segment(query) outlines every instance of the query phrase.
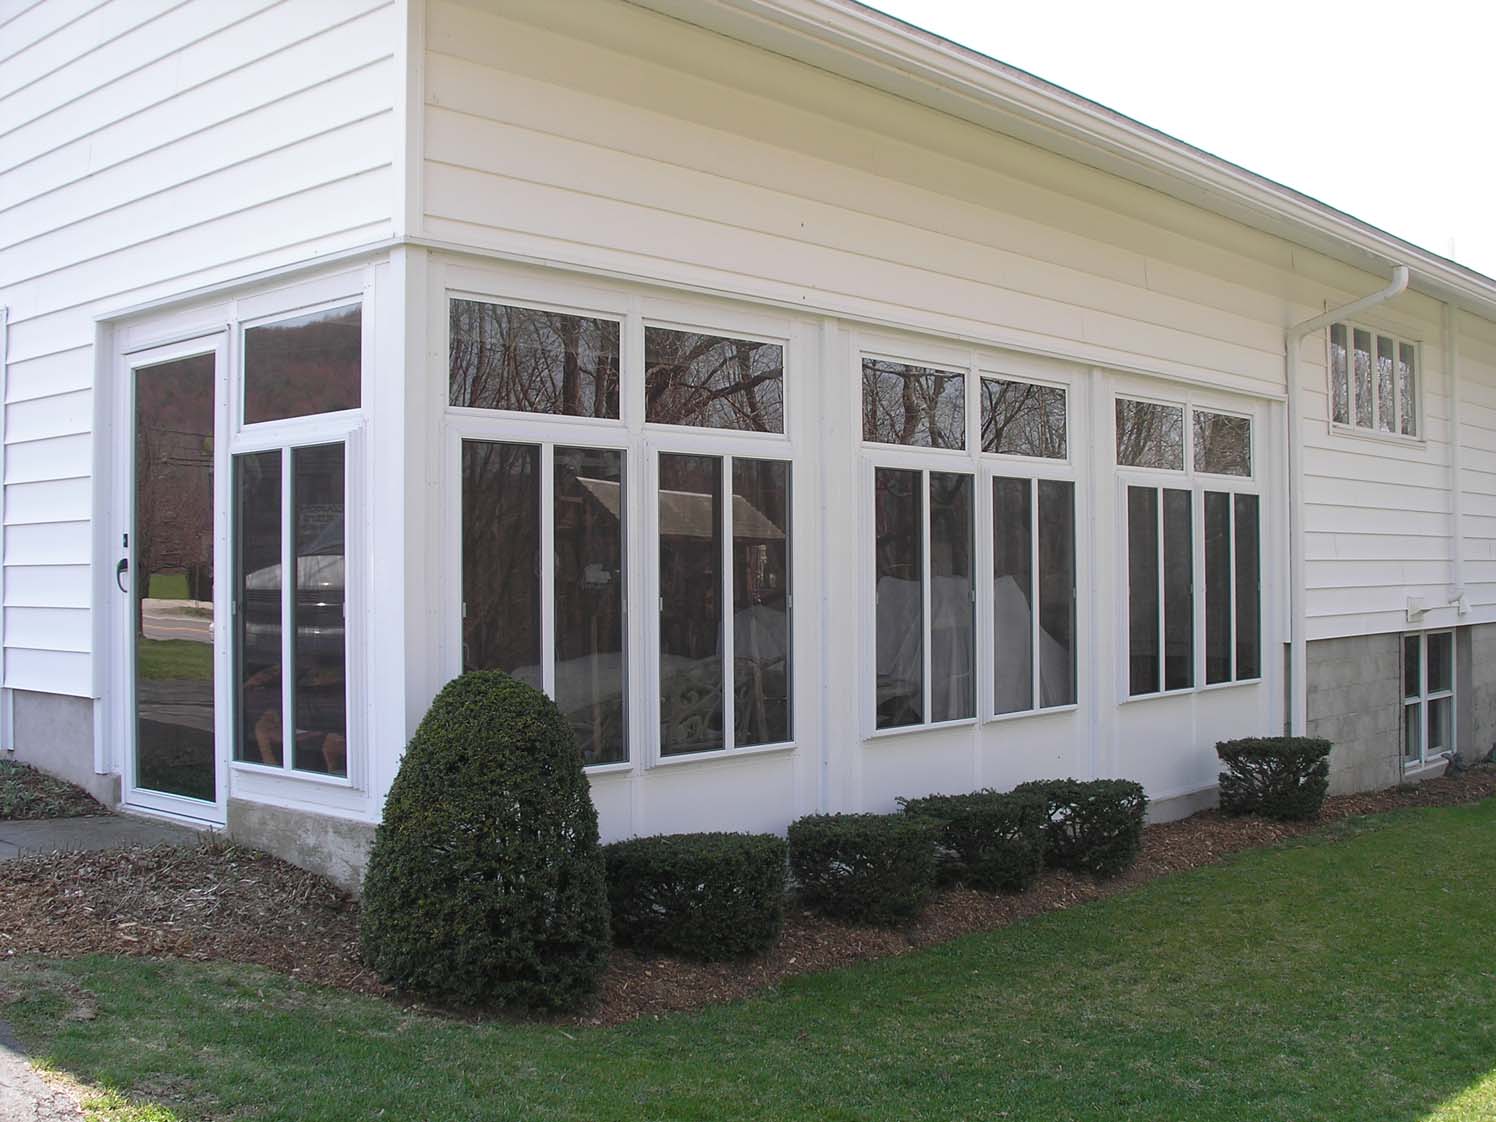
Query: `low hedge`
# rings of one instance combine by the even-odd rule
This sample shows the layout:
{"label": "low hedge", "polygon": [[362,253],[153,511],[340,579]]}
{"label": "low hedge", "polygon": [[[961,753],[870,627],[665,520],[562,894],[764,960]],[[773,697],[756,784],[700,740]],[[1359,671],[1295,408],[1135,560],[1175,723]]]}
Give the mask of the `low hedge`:
{"label": "low hedge", "polygon": [[642,837],[603,846],[614,941],[647,954],[661,952],[710,962],[743,957],[764,951],[774,943],[783,924],[786,856],[786,841],[771,835],[727,833],[700,833]]}
{"label": "low hedge", "polygon": [[1330,741],[1320,738],[1298,737],[1263,737],[1219,742],[1215,750],[1227,769],[1219,774],[1220,807],[1227,814],[1256,814],[1280,820],[1303,820],[1315,817],[1323,804],[1328,785]]}
{"label": "low hedge", "polygon": [[1042,798],[1046,806],[1047,864],[1104,877],[1115,876],[1130,867],[1139,855],[1148,799],[1140,783],[1116,779],[1079,780],[1065,779],[1024,783],[1014,790]]}
{"label": "low hedge", "polygon": [[1031,885],[1044,866],[1046,809],[1043,799],[1033,794],[1019,792],[1001,793],[990,789],[967,794],[935,795],[899,801],[906,814],[932,821],[937,826],[943,879],[960,882],[968,887],[992,891],[1021,891]]}
{"label": "low hedge", "polygon": [[788,846],[791,871],[805,905],[821,914],[850,921],[889,926],[909,921],[919,915],[936,885],[938,825],[928,819],[902,814],[831,814],[806,816],[789,825]]}

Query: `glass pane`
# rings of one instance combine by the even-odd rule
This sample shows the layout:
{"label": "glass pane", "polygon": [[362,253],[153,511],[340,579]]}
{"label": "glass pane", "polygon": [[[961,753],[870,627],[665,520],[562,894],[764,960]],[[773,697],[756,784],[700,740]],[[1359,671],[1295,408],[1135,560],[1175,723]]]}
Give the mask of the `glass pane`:
{"label": "glass pane", "polygon": [[1431,754],[1449,750],[1454,747],[1453,706],[1453,697],[1446,697],[1428,700],[1428,736],[1427,753]]}
{"label": "glass pane", "polygon": [[1117,464],[1125,466],[1179,470],[1184,469],[1183,422],[1183,407],[1133,400],[1119,397],[1116,401],[1116,444]]}
{"label": "glass pane", "polygon": [[616,419],[619,415],[620,326],[617,321],[475,301],[453,299],[450,304],[449,404],[458,406]]}
{"label": "glass pane", "polygon": [[623,455],[622,451],[557,447],[554,451],[553,478],[555,701],[573,728],[586,766],[627,760],[624,612],[625,597]]}
{"label": "glass pane", "polygon": [[646,420],[652,422],[777,433],[784,432],[783,401],[783,347],[777,344],[650,327],[645,332],[646,394]]}
{"label": "glass pane", "polygon": [[975,645],[972,476],[966,474],[930,473],[931,682],[931,720],[935,722],[975,717]]}
{"label": "glass pane", "polygon": [[292,456],[292,485],[294,561],[292,599],[294,638],[294,768],[340,776],[347,775],[346,718],[345,536],[344,445],[336,444],[293,449]]}
{"label": "glass pane", "polygon": [[964,375],[864,357],[862,395],[864,440],[877,442],[939,448],[965,448]]}
{"label": "glass pane", "polygon": [[1158,492],[1155,488],[1128,487],[1129,670],[1129,692],[1133,695],[1154,693],[1160,689],[1159,666],[1159,587]]}
{"label": "glass pane", "polygon": [[1337,323],[1330,328],[1330,380],[1332,399],[1332,418],[1335,423],[1350,424],[1350,402],[1347,358],[1346,325]]}
{"label": "glass pane", "polygon": [[462,447],[462,536],[463,670],[495,669],[504,671],[537,688],[541,688],[540,507],[540,447],[477,441],[464,441]]}
{"label": "glass pane", "polygon": [[734,743],[738,747],[791,741],[792,682],[790,590],[790,467],[789,463],[738,458],[733,460],[734,652]]}
{"label": "glass pane", "polygon": [[1419,698],[1422,693],[1420,637],[1416,635],[1404,636],[1403,684],[1404,698]]}
{"label": "glass pane", "polygon": [[235,739],[235,758],[278,767],[283,764],[282,611],[282,452],[274,450],[235,457],[236,625],[237,725]]}
{"label": "glass pane", "polygon": [[135,600],[136,716],[135,783],[142,788],[213,802],[216,795],[214,677],[214,562],[213,477],[216,358],[208,354],[139,369],[135,372],[135,500],[131,583]]}
{"label": "glass pane", "polygon": [[993,598],[995,713],[1023,712],[1034,707],[1033,672],[1033,582],[1032,485],[1029,479],[997,477],[993,479]]}
{"label": "glass pane", "polygon": [[244,422],[253,423],[358,408],[361,400],[361,306],[356,305],[314,313],[247,329],[244,334]]}
{"label": "glass pane", "polygon": [[1377,336],[1377,377],[1378,429],[1389,432],[1395,431],[1396,419],[1394,341],[1387,336]]}
{"label": "glass pane", "polygon": [[919,471],[879,468],[875,470],[876,726],[884,729],[924,722],[923,686],[923,636],[922,483]]}
{"label": "glass pane", "polygon": [[1401,433],[1408,435],[1416,435],[1418,431],[1417,422],[1417,403],[1415,370],[1416,366],[1414,345],[1403,343],[1399,345],[1398,380],[1402,411],[1401,420]]}
{"label": "glass pane", "polygon": [[997,453],[1063,459],[1067,456],[1066,429],[1066,395],[1064,389],[1018,381],[983,378],[981,382],[982,451]]}
{"label": "glass pane", "polygon": [[1222,414],[1197,409],[1193,413],[1193,440],[1194,470],[1204,473],[1247,476],[1252,474],[1251,422],[1249,418]]}
{"label": "glass pane", "polygon": [[1236,680],[1246,680],[1262,677],[1260,598],[1260,537],[1258,496],[1241,494],[1234,498],[1235,511],[1236,583]]}
{"label": "glass pane", "polygon": [[1230,537],[1231,495],[1217,492],[1205,492],[1203,498],[1204,537],[1205,621],[1205,668],[1207,685],[1231,680],[1232,665],[1231,618],[1231,542]]}
{"label": "glass pane", "polygon": [[1422,722],[1422,705],[1418,703],[1404,705],[1404,741],[1403,754],[1405,759],[1415,761],[1421,758]]}
{"label": "glass pane", "polygon": [[1167,488],[1163,493],[1164,587],[1164,664],[1165,690],[1190,688],[1194,683],[1193,555],[1191,492]]}
{"label": "glass pane", "polygon": [[1427,641],[1427,689],[1429,694],[1453,690],[1453,635],[1449,633],[1429,634]]}
{"label": "glass pane", "polygon": [[1354,347],[1354,384],[1355,424],[1360,427],[1371,428],[1373,423],[1373,393],[1371,343],[1370,332],[1356,328],[1353,333]]}
{"label": "glass pane", "polygon": [[659,461],[659,511],[661,754],[670,755],[724,748],[724,670],[722,642],[723,530],[721,457],[661,454]]}
{"label": "glass pane", "polygon": [[1039,505],[1038,534],[1040,621],[1040,703],[1044,708],[1076,703],[1075,551],[1074,483],[1041,479],[1037,484]]}

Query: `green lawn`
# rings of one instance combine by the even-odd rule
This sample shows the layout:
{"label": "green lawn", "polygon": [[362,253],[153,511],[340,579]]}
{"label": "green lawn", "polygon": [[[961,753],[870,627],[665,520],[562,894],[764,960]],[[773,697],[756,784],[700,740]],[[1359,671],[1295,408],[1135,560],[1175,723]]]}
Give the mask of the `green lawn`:
{"label": "green lawn", "polygon": [[154,681],[179,679],[208,680],[212,678],[214,649],[212,643],[178,639],[162,640],[137,639],[137,674],[140,679]]}
{"label": "green lawn", "polygon": [[[58,965],[0,967],[0,988],[29,995],[1,1010],[47,1062],[104,1091],[134,1093],[175,1113],[108,1112],[107,1118],[660,1120],[909,1119],[1389,1120],[1470,1120],[1496,1117],[1496,891],[1496,799],[1475,807],[1412,811],[1335,825],[1329,835],[1152,883],[1134,892],[897,959],[795,981],[747,1003],[608,1030],[450,1022],[403,1011],[394,1004],[304,987],[265,972],[237,967],[92,959]],[[69,1020],[69,1011],[91,1001],[97,1014]]]}

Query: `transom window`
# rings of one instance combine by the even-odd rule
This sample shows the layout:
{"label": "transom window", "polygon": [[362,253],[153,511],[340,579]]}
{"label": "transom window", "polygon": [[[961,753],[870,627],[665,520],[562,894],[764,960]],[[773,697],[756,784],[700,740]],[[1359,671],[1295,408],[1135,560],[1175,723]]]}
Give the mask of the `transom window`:
{"label": "transom window", "polygon": [[1453,631],[1404,635],[1403,641],[1403,757],[1405,765],[1413,765],[1455,748],[1455,648]]}
{"label": "transom window", "polygon": [[782,344],[649,326],[645,330],[645,369],[646,421],[656,423],[778,433],[784,433],[784,349]]}
{"label": "transom window", "polygon": [[1116,401],[1116,458],[1119,465],[1132,467],[1181,471],[1185,469],[1184,406],[1118,397]]}
{"label": "transom window", "polygon": [[1416,343],[1354,324],[1336,323],[1329,330],[1329,371],[1332,423],[1368,431],[1409,436],[1419,436],[1418,349]]}
{"label": "transom window", "polygon": [[247,328],[244,332],[243,388],[243,420],[246,425],[360,408],[361,399],[362,308],[358,303],[299,315]]}
{"label": "transom window", "polygon": [[862,359],[862,393],[863,439],[871,442],[929,448],[962,449],[966,447],[965,377],[963,373],[872,357]]}
{"label": "transom window", "polygon": [[1059,460],[1067,459],[1067,407],[1066,392],[1063,388],[1024,381],[983,376],[981,380],[981,447],[983,452]]}

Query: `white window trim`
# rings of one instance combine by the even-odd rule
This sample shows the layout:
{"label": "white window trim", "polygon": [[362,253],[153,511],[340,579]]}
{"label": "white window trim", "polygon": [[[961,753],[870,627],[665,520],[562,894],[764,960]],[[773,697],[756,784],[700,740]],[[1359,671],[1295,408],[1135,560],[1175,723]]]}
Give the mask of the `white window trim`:
{"label": "white window trim", "polygon": [[[1404,633],[1402,639],[1416,638],[1419,646],[1419,681],[1417,694],[1409,694],[1405,682],[1402,691],[1400,725],[1405,726],[1408,705],[1418,704],[1420,713],[1419,752],[1416,758],[1405,755],[1405,738],[1399,752],[1404,770],[1426,766],[1429,762],[1448,758],[1458,749],[1455,742],[1436,752],[1429,753],[1430,702],[1449,698],[1451,705],[1451,737],[1457,741],[1458,733],[1458,704],[1455,700],[1457,677],[1458,643],[1454,629],[1439,629],[1425,632]],[[1448,689],[1431,692],[1428,687],[1428,650],[1430,638],[1448,635],[1449,639],[1450,661],[1449,671],[1451,684]],[[1405,666],[1405,654],[1400,648],[1399,655]]]}
{"label": "white window trim", "polygon": [[[1341,320],[1324,328],[1324,350],[1327,429],[1335,435],[1383,441],[1406,446],[1427,444],[1427,404],[1425,390],[1425,368],[1422,342],[1361,322]],[[1377,427],[1380,410],[1376,385],[1376,340],[1379,335],[1392,339],[1395,365],[1402,344],[1412,345],[1414,351],[1413,396],[1418,411],[1416,432],[1410,434],[1401,432],[1402,395],[1399,391],[1394,365],[1394,429],[1390,432]],[[1354,332],[1357,328],[1372,335],[1372,404],[1373,414],[1370,428],[1356,424],[1354,357]],[[1346,374],[1348,411],[1352,419],[1346,423],[1334,419],[1335,378],[1332,347],[1332,327],[1344,325],[1347,335]]]}

